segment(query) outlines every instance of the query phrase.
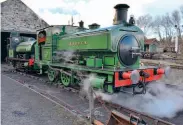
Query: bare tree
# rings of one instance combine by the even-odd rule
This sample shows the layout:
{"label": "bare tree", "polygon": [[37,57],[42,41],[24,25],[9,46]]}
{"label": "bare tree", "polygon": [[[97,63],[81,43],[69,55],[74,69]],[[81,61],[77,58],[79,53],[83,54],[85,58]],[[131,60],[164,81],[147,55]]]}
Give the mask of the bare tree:
{"label": "bare tree", "polygon": [[162,29],[161,31],[162,27],[161,29],[162,25],[161,27],[162,22],[162,18],[160,16],[156,16],[152,23],[152,28],[154,32],[155,33],[159,36],[159,40],[162,41],[163,40],[162,33]]}
{"label": "bare tree", "polygon": [[[180,8],[180,11],[182,18],[183,21],[183,4]],[[183,26],[180,27],[182,28],[180,32],[182,33],[183,31]],[[182,39],[183,39],[183,38],[182,37]]]}
{"label": "bare tree", "polygon": [[173,23],[176,27],[177,33],[178,31],[179,39],[181,39],[181,16],[178,10],[176,10],[172,12],[172,19]]}
{"label": "bare tree", "polygon": [[162,16],[162,19],[161,24],[164,29],[165,37],[166,41],[171,42],[171,40],[174,32],[173,28],[174,30],[174,24],[171,18],[168,13],[166,15]]}
{"label": "bare tree", "polygon": [[180,8],[181,16],[182,14],[182,20],[183,18],[183,4]]}
{"label": "bare tree", "polygon": [[140,16],[137,20],[137,25],[143,30],[146,35],[147,35],[147,33],[150,28],[152,24],[152,16],[148,14],[147,14],[143,16]]}

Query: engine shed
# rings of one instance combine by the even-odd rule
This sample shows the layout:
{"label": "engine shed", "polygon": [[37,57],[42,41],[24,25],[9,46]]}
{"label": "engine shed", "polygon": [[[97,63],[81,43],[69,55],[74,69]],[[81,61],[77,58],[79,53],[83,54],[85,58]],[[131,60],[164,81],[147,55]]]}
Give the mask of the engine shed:
{"label": "engine shed", "polygon": [[7,55],[7,48],[8,40],[10,36],[11,33],[14,32],[18,33],[20,37],[31,37],[36,38],[36,30],[45,27],[49,25],[45,22],[45,21],[38,17],[36,13],[35,13],[26,5],[20,0],[7,0],[3,2],[1,2],[1,42],[1,62],[5,61],[5,59]]}
{"label": "engine shed", "polygon": [[149,39],[145,38],[144,47],[144,52],[142,52],[142,58],[152,58],[153,56],[154,55],[161,52],[160,49],[159,44],[156,38]]}
{"label": "engine shed", "polygon": [[151,38],[153,39],[146,39],[144,45],[144,51],[147,52],[157,52],[158,40],[157,42],[156,38]]}

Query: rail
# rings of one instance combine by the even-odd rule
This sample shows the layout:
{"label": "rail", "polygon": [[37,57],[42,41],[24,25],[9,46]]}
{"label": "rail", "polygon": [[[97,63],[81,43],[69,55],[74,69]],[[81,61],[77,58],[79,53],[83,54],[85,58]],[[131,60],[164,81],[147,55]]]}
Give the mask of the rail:
{"label": "rail", "polygon": [[[105,108],[110,107],[112,107],[113,111],[111,111],[111,115],[107,123],[107,125],[175,125],[171,123],[158,118],[156,118],[150,115],[136,111],[132,109],[119,105],[112,103],[107,102],[102,100],[99,98],[97,98],[98,102],[101,103],[103,104],[101,105],[105,105]],[[96,125],[100,125],[103,123],[94,119],[94,124]]]}
{"label": "rail", "polygon": [[[104,101],[99,97],[97,97],[96,100],[96,102],[100,103],[103,106],[110,112],[110,118],[108,120],[106,125],[175,125],[171,123],[158,118],[156,118],[152,116],[134,110],[123,106],[112,103],[111,103]],[[42,79],[36,76],[35,76],[28,74],[27,74],[13,70],[10,70],[10,72],[16,73],[19,73],[20,75],[27,76],[31,77],[31,78],[39,80],[45,82],[49,82],[47,81]],[[62,86],[61,85],[62,89],[64,89],[73,92],[77,93],[80,91],[73,88],[69,88]],[[103,125],[105,124],[101,122],[96,119],[94,119],[93,122],[94,125]],[[9,72],[8,70],[3,72]],[[78,113],[80,114],[79,110]],[[25,82],[24,80],[23,82]]]}

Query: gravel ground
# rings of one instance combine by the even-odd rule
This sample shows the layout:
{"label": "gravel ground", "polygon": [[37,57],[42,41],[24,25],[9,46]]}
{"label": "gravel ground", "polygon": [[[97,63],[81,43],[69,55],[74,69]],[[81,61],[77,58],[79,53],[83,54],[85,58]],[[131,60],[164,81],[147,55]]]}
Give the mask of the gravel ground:
{"label": "gravel ground", "polygon": [[[2,72],[2,73],[11,78],[17,80],[21,82],[25,81],[26,82],[24,85],[28,86],[40,93],[55,101],[61,105],[68,108],[71,111],[78,114],[82,117],[85,118],[89,116],[89,107],[88,100],[84,98],[83,99],[83,94],[82,92],[78,94],[78,93],[71,92],[67,90],[60,88],[55,88],[57,87],[53,85],[51,86],[42,81],[34,79],[31,78],[27,76],[23,76],[23,78],[20,74],[16,73],[6,72]],[[97,104],[95,104],[94,114],[96,119],[101,121],[105,123],[108,118],[110,114],[109,112],[105,111],[105,107],[104,109],[101,105]],[[9,70],[7,69],[12,69],[10,66],[3,64],[1,68],[2,68],[2,71]],[[40,76],[41,79],[47,80],[49,79],[45,76]]]}
{"label": "gravel ground", "polygon": [[174,61],[161,60],[157,60],[145,59],[141,59],[141,62],[148,66],[149,65],[154,64],[158,65],[160,62],[161,65],[170,66],[183,66],[182,64],[179,64]]}
{"label": "gravel ground", "polygon": [[7,76],[1,75],[2,84],[2,88],[1,97],[2,97],[1,102],[2,107],[1,108],[2,121],[2,125],[86,125],[87,123],[86,121],[79,117],[73,114],[67,110],[40,95],[25,87],[21,85],[17,82],[16,81],[9,78]]}
{"label": "gravel ground", "polygon": [[[14,79],[19,80],[25,80],[27,84],[31,86],[34,90],[41,92],[40,93],[45,92],[55,97],[56,97],[54,101],[57,101],[59,104],[64,105],[64,103],[66,103],[70,105],[72,107],[71,110],[71,112],[73,108],[75,111],[79,111],[84,117],[84,115],[88,115],[89,112],[88,107],[88,100],[87,100],[80,98],[80,95],[73,93],[69,91],[64,90],[60,88],[55,88],[55,86],[52,87],[40,81],[36,81],[35,79],[28,78],[27,76],[23,77],[20,74],[4,72],[3,74],[4,74]],[[143,99],[145,100],[143,101],[140,98],[140,102],[136,96],[137,100],[135,100],[135,97],[130,97],[126,98],[126,97],[122,99],[118,98],[118,100],[126,100],[124,101],[128,103],[127,104],[137,103],[139,105],[147,105],[147,101],[148,102],[157,102],[158,100],[158,106],[157,103],[154,104],[152,103],[154,110],[157,108],[159,108],[159,101],[161,105],[161,101],[163,103],[162,107],[166,101],[162,100],[159,100],[159,95],[156,99],[152,94],[154,101],[152,100],[151,95],[150,98],[146,96],[149,96],[149,94],[147,94]],[[182,86],[183,86],[183,78],[182,76],[183,70],[172,69],[172,71],[170,76],[168,79],[165,77],[160,81],[159,82],[179,85]],[[101,105],[96,104],[95,107],[96,114],[95,115],[96,119],[97,119],[105,123],[108,117],[107,112],[104,112],[104,110],[101,106]],[[182,120],[183,112],[179,112],[176,117],[169,119],[164,119],[176,124],[177,125],[182,125],[183,121]],[[168,100],[171,101],[172,99],[170,95],[174,94],[175,96],[175,92],[174,92],[171,94],[169,92]],[[7,65],[3,65],[2,68],[2,70],[8,69],[11,67],[7,67]],[[124,93],[122,93],[118,94],[121,96],[121,94],[125,97]],[[164,93],[166,93],[166,91],[164,90],[160,90]],[[168,109],[172,110],[170,108],[166,109],[164,108],[162,109],[168,110]],[[146,103],[140,103],[142,102],[146,102]],[[54,99],[53,97],[49,97],[49,98],[53,98]],[[177,106],[173,106],[173,108],[175,107]],[[172,87],[170,86],[169,86],[170,88]],[[175,101],[176,103],[178,102],[176,101]],[[150,103],[149,103],[150,105],[152,104]]]}

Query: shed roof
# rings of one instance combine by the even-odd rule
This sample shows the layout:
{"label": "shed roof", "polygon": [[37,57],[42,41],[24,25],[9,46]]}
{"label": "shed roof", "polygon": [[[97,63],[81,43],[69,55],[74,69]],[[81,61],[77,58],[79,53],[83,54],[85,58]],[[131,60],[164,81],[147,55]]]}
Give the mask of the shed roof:
{"label": "shed roof", "polygon": [[145,44],[147,45],[155,43],[157,43],[157,39],[156,38],[153,38],[149,39],[145,39]]}
{"label": "shed roof", "polygon": [[42,19],[33,11],[26,5],[20,0],[7,0],[1,3],[1,31],[3,32],[7,32],[16,31],[24,33],[36,33],[36,30],[45,27],[49,25]]}

